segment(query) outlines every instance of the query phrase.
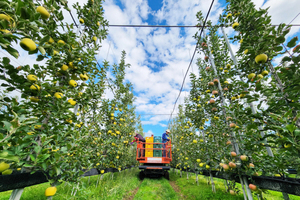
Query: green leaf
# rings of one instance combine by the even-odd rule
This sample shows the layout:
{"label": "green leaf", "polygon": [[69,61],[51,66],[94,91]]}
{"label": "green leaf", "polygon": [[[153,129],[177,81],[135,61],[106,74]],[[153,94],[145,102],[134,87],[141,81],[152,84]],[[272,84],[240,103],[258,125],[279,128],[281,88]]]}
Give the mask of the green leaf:
{"label": "green leaf", "polygon": [[12,161],[19,162],[19,158],[16,156],[10,155],[8,155],[4,157],[0,156],[0,159],[8,160]]}
{"label": "green leaf", "polygon": [[46,162],[42,163],[42,167],[45,172],[47,168],[47,167],[46,163],[44,163]]}
{"label": "green leaf", "polygon": [[3,57],[3,62],[1,62],[5,65],[8,65],[10,63],[10,59],[6,57]]}
{"label": "green leaf", "polygon": [[4,128],[9,132],[12,128],[12,124],[11,123],[6,121],[2,121],[3,125],[4,123]]}
{"label": "green leaf", "polygon": [[29,13],[25,7],[22,7],[21,10],[21,18],[26,19],[30,19],[30,11]]}
{"label": "green leaf", "polygon": [[49,156],[50,158],[50,154],[45,154],[40,157],[42,158],[39,158],[39,161],[42,162],[48,158]]}
{"label": "green leaf", "polygon": [[62,171],[61,170],[60,168],[56,168],[56,174],[59,175],[60,175]]}
{"label": "green leaf", "polygon": [[300,61],[300,56],[294,56],[293,55],[292,60],[294,63],[299,63]]}
{"label": "green leaf", "polygon": [[45,55],[46,54],[45,50],[42,46],[38,46],[38,48],[42,55]]}
{"label": "green leaf", "polygon": [[35,167],[33,165],[29,164],[25,164],[22,166],[27,167]]}
{"label": "green leaf", "polygon": [[294,131],[295,135],[296,136],[300,136],[300,129],[297,129]]}
{"label": "green leaf", "polygon": [[43,55],[38,55],[36,61],[41,61],[45,58],[44,57]]}
{"label": "green leaf", "polygon": [[10,54],[16,58],[20,57],[19,56],[19,55],[18,51],[13,48],[10,46],[8,46],[8,47],[4,49]]}
{"label": "green leaf", "polygon": [[291,61],[291,58],[287,56],[285,56],[282,60],[282,62]]}
{"label": "green leaf", "polygon": [[7,91],[14,91],[16,89],[14,87],[11,87],[7,88]]}
{"label": "green leaf", "polygon": [[3,9],[6,7],[9,7],[9,4],[7,2],[3,1],[1,1],[0,4],[0,8],[4,8]]}
{"label": "green leaf", "polygon": [[40,152],[42,148],[39,146],[35,146],[34,149],[35,152],[38,153]]}
{"label": "green leaf", "polygon": [[274,50],[278,52],[278,51],[282,51],[283,49],[283,47],[281,46],[277,46],[273,48],[275,49]]}
{"label": "green leaf", "polygon": [[30,156],[30,157],[33,162],[35,162],[35,158],[34,157],[31,153]]}
{"label": "green leaf", "polygon": [[291,48],[295,46],[298,39],[298,37],[297,36],[293,38],[288,42],[287,47]]}
{"label": "green leaf", "polygon": [[296,126],[292,124],[288,124],[287,126],[286,124],[286,128],[291,132],[289,133],[293,133],[296,128]]}

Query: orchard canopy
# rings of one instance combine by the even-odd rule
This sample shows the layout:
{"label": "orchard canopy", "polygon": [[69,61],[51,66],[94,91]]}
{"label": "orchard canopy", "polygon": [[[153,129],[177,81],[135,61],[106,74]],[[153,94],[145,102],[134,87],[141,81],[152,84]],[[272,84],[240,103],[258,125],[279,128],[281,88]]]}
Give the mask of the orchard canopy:
{"label": "orchard canopy", "polygon": [[[130,65],[125,62],[126,54],[123,50],[118,64],[110,64],[104,59],[100,62],[97,56],[108,34],[108,22],[105,18],[101,0],[89,0],[84,4],[75,3],[71,9],[66,0],[50,1],[11,1],[5,0],[0,2],[0,41],[1,51],[0,64],[1,68],[0,157],[0,172],[4,175],[20,170],[24,172],[47,171],[54,181],[78,181],[85,169],[97,168],[102,174],[107,167],[121,169],[138,164],[135,159],[135,146],[129,146],[135,132],[143,133],[142,121],[136,112],[133,84],[125,77]],[[173,147],[173,159],[172,166],[180,169],[205,170],[218,170],[229,174],[234,173],[249,175],[285,176],[288,168],[300,171],[299,67],[299,48],[297,37],[287,38],[292,26],[285,24],[273,25],[267,9],[256,9],[253,3],[247,0],[228,0],[226,5],[216,24],[202,16],[202,12],[196,13],[199,29],[194,38],[197,45],[196,52],[197,58],[196,63],[198,70],[189,74],[191,84],[189,94],[181,105],[177,105],[179,112],[176,117],[172,116],[166,128],[170,128]],[[24,53],[36,56],[36,62],[32,65],[21,63],[15,66],[14,60]],[[230,44],[239,43],[238,51],[231,51]],[[234,32],[227,36],[225,31],[232,28]],[[280,64],[275,65],[273,60],[281,58]],[[205,22],[206,28],[202,32],[202,26]],[[106,98],[107,92],[112,97]]]}

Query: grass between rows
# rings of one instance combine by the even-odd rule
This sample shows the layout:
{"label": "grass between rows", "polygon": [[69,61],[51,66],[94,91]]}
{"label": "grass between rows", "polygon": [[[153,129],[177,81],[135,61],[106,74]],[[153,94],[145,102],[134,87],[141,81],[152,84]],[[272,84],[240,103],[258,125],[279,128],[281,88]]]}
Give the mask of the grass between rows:
{"label": "grass between rows", "polygon": [[169,183],[169,181],[162,177],[160,178],[145,178],[140,187],[133,200],[178,200],[180,199]]}
{"label": "grass between rows", "polygon": [[[188,200],[192,199],[207,200],[242,200],[243,196],[242,192],[241,185],[237,183],[237,187],[240,191],[235,197],[226,192],[224,184],[224,180],[215,178],[214,179],[217,192],[213,193],[210,185],[207,184],[206,176],[198,175],[198,180],[199,184],[197,186],[195,174],[189,173],[189,178],[187,181],[187,175],[184,171],[181,179],[178,171],[173,172],[173,170],[170,171],[170,181],[163,178],[153,179],[147,178],[141,183],[138,177],[139,169],[135,168],[134,169],[113,173],[113,179],[111,179],[112,173],[104,174],[103,179],[99,181],[98,187],[96,187],[97,180],[99,176],[86,177],[82,178],[75,196],[71,195],[72,190],[75,185],[67,184],[63,183],[57,187],[57,192],[55,196],[53,196],[53,200],[83,200],[87,199],[96,200],[115,200],[122,199],[126,200],[134,198],[134,200]],[[48,182],[41,184],[25,188],[21,198],[21,200],[44,200],[47,198],[44,195],[46,188],[50,186]],[[268,191],[262,195],[269,200],[283,200],[282,193],[273,191]],[[12,191],[0,192],[0,200],[8,200]],[[291,200],[300,200],[300,196],[290,195],[289,196]],[[176,186],[175,191],[169,183]],[[257,199],[255,193],[253,193],[253,198]]]}
{"label": "grass between rows", "polygon": [[[216,189],[216,193],[213,193],[211,185],[208,185],[207,182],[206,177],[202,175],[198,175],[198,180],[199,184],[197,185],[196,181],[196,177],[194,173],[189,173],[189,177],[188,181],[186,172],[182,172],[182,178],[180,178],[180,170],[176,170],[174,173],[171,169],[170,177],[170,181],[175,181],[178,186],[179,186],[184,199],[188,200],[191,199],[196,199],[203,200],[207,199],[212,200],[243,200],[243,194],[242,189],[239,183],[235,184],[239,191],[239,193],[233,196],[226,192],[224,181],[223,179],[214,178],[214,181]],[[283,200],[282,192],[271,191],[269,190],[265,193],[263,193],[263,197],[269,200]],[[300,200],[300,196],[290,195],[289,194],[290,200]],[[253,199],[257,199],[256,194],[252,192]]]}
{"label": "grass between rows", "polygon": [[[108,173],[103,175],[103,179],[99,181],[97,188],[96,186],[97,180],[100,176],[83,177],[80,182],[75,196],[71,196],[72,188],[78,186],[73,184],[67,184],[63,183],[57,187],[57,193],[53,196],[52,200],[84,200],[88,199],[93,200],[116,200],[123,199],[124,196],[130,195],[130,192],[136,188],[141,183],[137,175],[139,171],[136,167],[134,169],[113,173],[113,179],[111,179],[112,173]],[[50,186],[49,182],[28,187],[26,187],[21,197],[21,200],[45,200],[46,198],[44,194],[46,189]],[[0,200],[8,200],[12,191],[0,192]]]}

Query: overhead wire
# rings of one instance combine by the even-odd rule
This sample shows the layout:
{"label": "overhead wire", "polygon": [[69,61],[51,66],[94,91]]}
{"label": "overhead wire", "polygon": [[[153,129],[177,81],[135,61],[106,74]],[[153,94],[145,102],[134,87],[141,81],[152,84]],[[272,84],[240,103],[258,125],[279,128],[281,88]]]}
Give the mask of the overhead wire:
{"label": "overhead wire", "polygon": [[[168,126],[169,126],[172,116],[172,115],[174,111],[178,100],[180,96],[184,86],[185,80],[186,78],[193,61],[194,58],[197,50],[197,44],[196,44],[192,57],[186,72],[181,86],[179,94],[176,100],[175,101],[174,106],[172,111],[168,122]],[[201,37],[202,34],[207,20],[209,15],[214,2],[214,0],[212,0],[212,1],[207,14],[202,27],[199,35]]]}
{"label": "overhead wire", "polygon": [[[112,25],[108,25],[108,27],[114,27],[119,28],[117,27],[126,28],[200,28],[203,26],[195,25],[144,25],[138,24],[134,25],[128,24],[110,24]],[[230,28],[232,26],[218,25],[214,25],[212,26],[206,25],[205,28],[214,27],[218,27],[218,28],[222,27],[226,28]],[[291,26],[300,26],[300,24],[288,24]],[[279,26],[279,24],[274,24],[270,26]]]}

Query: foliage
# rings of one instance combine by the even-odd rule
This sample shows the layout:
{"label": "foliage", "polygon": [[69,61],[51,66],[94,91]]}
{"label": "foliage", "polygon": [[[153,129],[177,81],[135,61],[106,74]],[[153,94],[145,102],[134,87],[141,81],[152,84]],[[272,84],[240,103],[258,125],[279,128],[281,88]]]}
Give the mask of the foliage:
{"label": "foliage", "polygon": [[[113,84],[111,88],[106,88],[107,72],[110,68],[109,64],[105,61],[100,65],[95,57],[101,46],[100,42],[106,38],[108,22],[103,17],[102,0],[90,0],[81,7],[78,3],[73,6],[82,25],[78,26],[75,19],[73,23],[66,23],[67,18],[74,17],[65,0],[36,2],[29,0],[25,1],[2,1],[0,13],[6,18],[0,17],[0,45],[3,50],[17,58],[19,54],[36,55],[36,63],[32,66],[25,64],[16,67],[11,64],[11,60],[7,57],[0,57],[1,87],[0,110],[0,159],[8,163],[11,169],[34,172],[40,170],[47,172],[50,176],[53,184],[63,181],[77,182],[85,169],[97,168],[102,170],[108,167],[114,167],[120,170],[126,166],[135,165],[134,154],[134,149],[128,145],[138,120],[135,115],[134,99],[132,85],[124,82],[126,64],[124,51],[119,65],[113,65]],[[112,100],[102,98],[107,89],[113,90],[114,96]],[[21,93],[21,100],[14,97],[12,93]],[[37,10],[38,6],[43,6],[44,11]],[[25,51],[19,50],[19,44]]]}

